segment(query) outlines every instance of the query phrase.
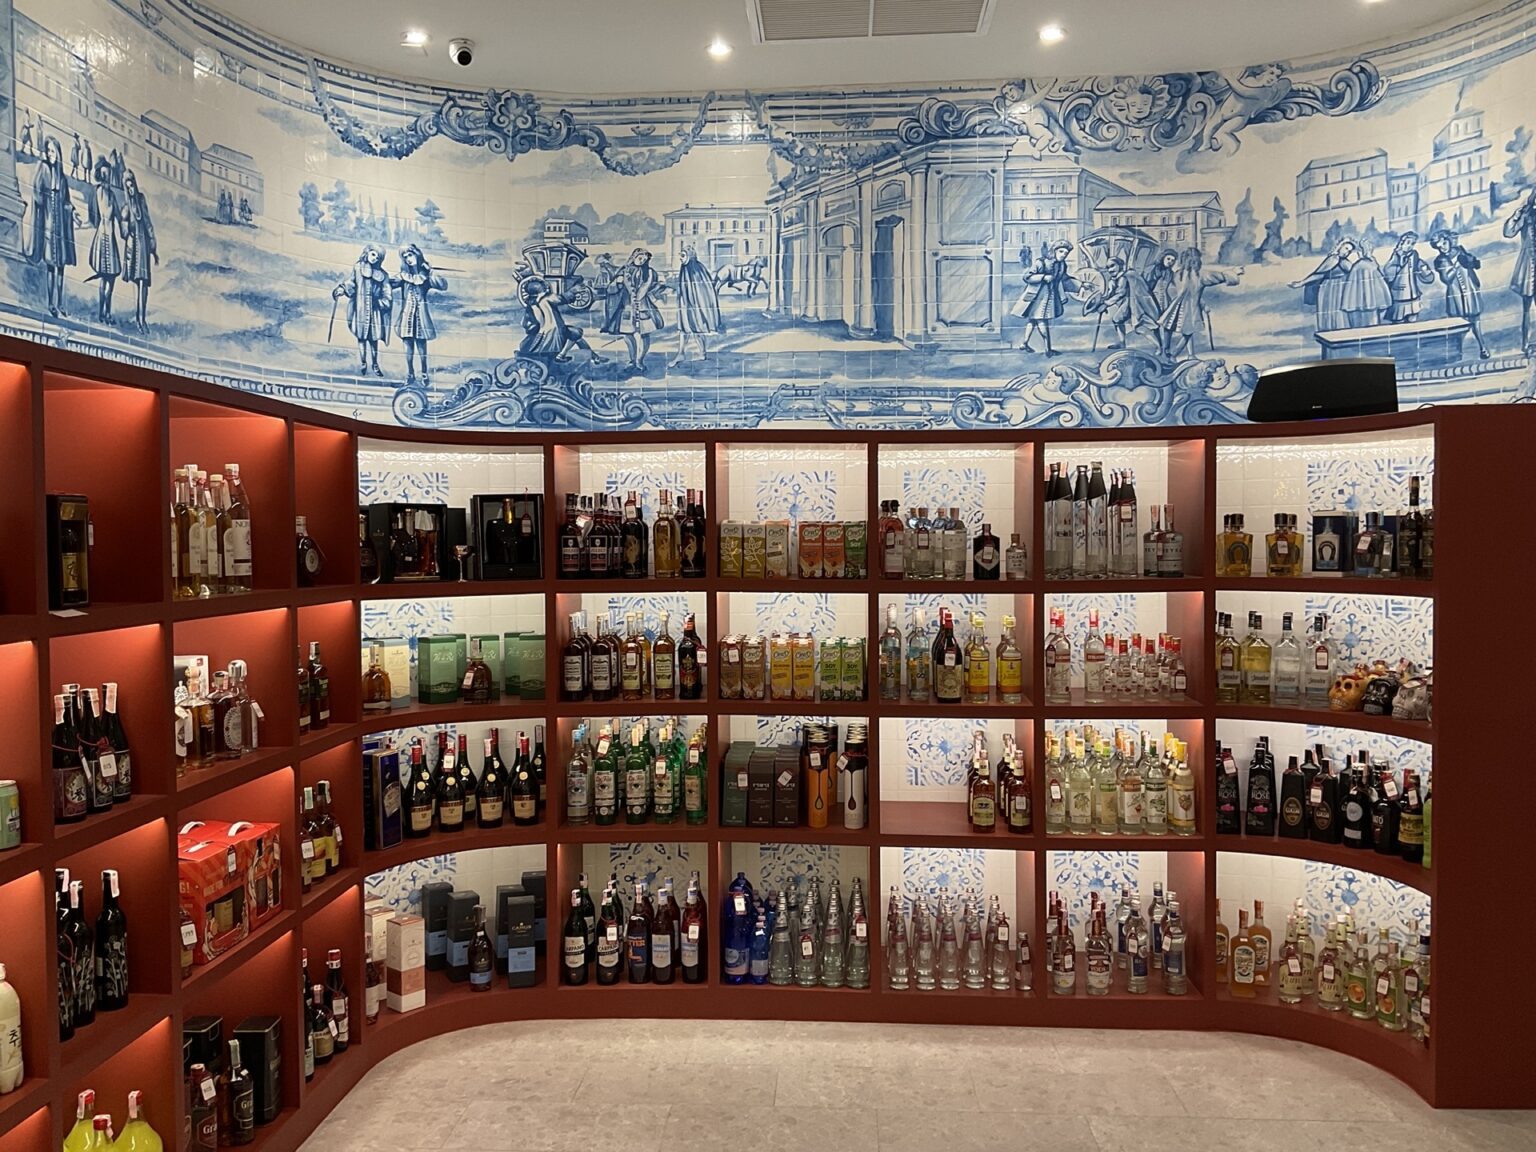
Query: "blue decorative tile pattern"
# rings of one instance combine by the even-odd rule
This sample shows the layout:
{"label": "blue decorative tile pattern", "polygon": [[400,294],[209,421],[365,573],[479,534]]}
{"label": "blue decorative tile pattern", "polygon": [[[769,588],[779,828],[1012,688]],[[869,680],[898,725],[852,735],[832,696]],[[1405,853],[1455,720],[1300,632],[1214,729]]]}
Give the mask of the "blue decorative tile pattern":
{"label": "blue decorative tile pattern", "polygon": [[788,519],[794,523],[837,520],[837,504],[839,473],[833,470],[806,470],[784,469],[758,477],[755,495],[756,520]]}
{"label": "blue decorative tile pattern", "polygon": [[1150,885],[1144,894],[1141,875],[1142,854],[1138,852],[1052,851],[1049,856],[1047,888],[1058,893],[1065,905],[1072,924],[1080,939],[1091,903],[1090,894],[1095,892],[1106,904],[1113,905],[1118,902],[1122,889],[1128,888],[1135,894],[1142,894],[1144,902],[1150,898]]}
{"label": "blue decorative tile pattern", "polygon": [[1314,934],[1322,935],[1338,913],[1351,913],[1358,927],[1386,927],[1392,929],[1395,939],[1403,939],[1409,918],[1417,918],[1422,930],[1430,924],[1431,903],[1429,897],[1418,889],[1392,881],[1367,871],[1359,871],[1311,860],[1304,862],[1303,872],[1306,904],[1312,916]]}
{"label": "blue decorative tile pattern", "polygon": [[1308,460],[1306,468],[1307,506],[1314,511],[1354,511],[1362,515],[1371,511],[1393,514],[1406,505],[1409,476],[1421,477],[1421,499],[1426,507],[1432,505],[1434,462],[1432,452],[1406,455],[1362,453],[1357,455],[1334,454],[1320,460]]}
{"label": "blue decorative tile pattern", "polygon": [[1390,662],[1406,659],[1428,666],[1433,658],[1433,619],[1430,602],[1425,599],[1395,596],[1333,595],[1307,595],[1305,612],[1308,623],[1317,613],[1327,613],[1330,633],[1339,642],[1341,654],[1348,661],[1386,660]]}
{"label": "blue decorative tile pattern", "polygon": [[703,861],[695,862],[688,850],[689,845],[678,843],[633,843],[611,843],[607,853],[610,871],[617,873],[621,882],[632,885],[636,881],[643,881],[654,890],[659,879],[670,877],[674,880],[677,892],[685,891],[689,872],[695,868],[704,873],[705,867]]}
{"label": "blue decorative tile pattern", "polygon": [[[905,734],[905,755],[904,776],[907,783],[915,787],[929,787],[962,785],[966,782],[974,732],[988,727],[986,719],[909,718],[902,721]],[[1001,743],[988,739],[989,755],[995,755]]]}
{"label": "blue decorative tile pattern", "polygon": [[957,899],[968,886],[985,895],[985,855],[982,849],[909,848],[901,848],[901,883],[903,893],[909,904],[919,896],[934,897],[945,887]]}
{"label": "blue decorative tile pattern", "polygon": [[434,882],[454,882],[458,867],[458,857],[454,852],[423,857],[369,876],[365,882],[365,895],[370,898],[378,898],[399,912],[420,913],[420,890],[423,884]]}
{"label": "blue decorative tile pattern", "polygon": [[[242,27],[198,0],[0,0],[0,27],[13,51],[0,75],[0,247],[0,330],[369,420],[429,427],[595,430],[782,427],[999,429],[1239,422],[1260,370],[1314,356],[1393,355],[1405,404],[1531,399],[1536,216],[1527,110],[1536,0],[1518,0],[1393,45],[1228,70],[880,88],[562,98],[515,91],[467,91],[368,75]],[[752,497],[762,515],[829,516],[824,474],[816,466]],[[1317,475],[1319,489],[1366,502],[1370,483]]]}

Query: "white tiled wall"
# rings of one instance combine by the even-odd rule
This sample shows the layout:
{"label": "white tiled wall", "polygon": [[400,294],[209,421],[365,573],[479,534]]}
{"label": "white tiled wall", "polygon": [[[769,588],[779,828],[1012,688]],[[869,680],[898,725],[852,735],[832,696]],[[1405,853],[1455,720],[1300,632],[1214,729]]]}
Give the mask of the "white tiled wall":
{"label": "white tiled wall", "polygon": [[1020,853],[1004,849],[977,849],[882,847],[880,851],[881,878],[886,891],[878,898],[883,929],[890,888],[897,887],[904,898],[907,912],[917,897],[936,898],[941,888],[947,888],[951,897],[958,901],[966,888],[973,888],[982,896],[983,904],[993,895],[999,896],[1004,911],[1015,926],[1019,922],[1017,896],[1017,867]]}
{"label": "white tiled wall", "polygon": [[[702,886],[708,888],[708,848],[703,842],[661,842],[636,842],[586,845],[583,849],[582,864],[595,899],[600,897],[602,886],[614,871],[625,888],[626,905],[632,896],[634,880],[644,880],[654,893],[659,881],[669,877],[673,880],[675,895],[681,905],[690,872],[699,871]],[[636,832],[651,831],[647,827]]]}
{"label": "white tiled wall", "polygon": [[1274,856],[1222,852],[1217,854],[1217,894],[1222,906],[1222,919],[1229,929],[1236,930],[1239,909],[1246,908],[1252,913],[1254,899],[1265,901],[1265,924],[1279,937],[1285,932],[1286,917],[1300,898],[1310,914],[1314,934],[1321,936],[1338,913],[1349,911],[1360,929],[1388,928],[1399,942],[1406,939],[1410,920],[1416,919],[1424,931],[1431,920],[1431,899],[1419,889],[1384,879],[1369,871],[1371,853],[1363,853],[1360,868],[1346,868],[1314,861]]}
{"label": "white tiled wall", "polygon": [[545,608],[543,594],[519,594],[487,597],[461,596],[426,596],[421,598],[363,600],[361,607],[361,631],[364,659],[369,639],[404,636],[411,642],[411,692],[416,692],[416,642],[419,637],[446,634],[502,634],[509,631],[543,632],[545,628]]}
{"label": "white tiled wall", "polygon": [[1060,608],[1065,614],[1065,625],[1072,642],[1072,685],[1082,687],[1082,653],[1087,634],[1090,611],[1098,611],[1101,630],[1127,640],[1136,633],[1153,638],[1167,629],[1167,601],[1165,593],[1140,591],[1117,593],[1051,593],[1046,596],[1046,618],[1041,621],[1042,636],[1049,625],[1050,612]]}
{"label": "white tiled wall", "polygon": [[872,510],[868,509],[868,454],[862,446],[817,445],[723,445],[729,518],[744,521],[786,519],[792,521],[871,520]]}
{"label": "white tiled wall", "polygon": [[1052,850],[1047,855],[1046,892],[1055,891],[1065,904],[1071,926],[1079,941],[1083,939],[1091,903],[1090,894],[1096,892],[1103,901],[1112,906],[1118,901],[1123,888],[1129,887],[1132,892],[1141,896],[1144,911],[1150,906],[1154,883],[1163,883],[1166,891],[1167,869],[1167,853],[1151,851],[1109,852],[1086,849],[1080,850]]}
{"label": "white tiled wall", "polygon": [[868,597],[861,593],[816,592],[798,593],[766,593],[743,592],[726,594],[727,621],[722,623],[722,633],[727,622],[730,632],[744,634],[757,633],[767,636],[775,632],[810,632],[818,641],[835,637],[865,638],[868,630]]}
{"label": "white tiled wall", "polygon": [[[707,467],[705,454],[701,446],[685,445],[639,449],[632,446],[605,446],[584,447],[577,453],[581,496],[602,492],[612,496],[624,496],[632,490],[639,496],[647,523],[654,523],[658,491],[668,492],[673,503],[691,487],[703,494]],[[705,512],[712,517],[712,509]]]}
{"label": "white tiled wall", "polygon": [[421,450],[380,440],[364,439],[359,442],[358,462],[360,495],[363,503],[402,500],[421,500],[445,503],[451,507],[468,508],[471,496],[507,492],[543,492],[543,451],[538,448],[486,448],[437,445]]}
{"label": "white tiled wall", "polygon": [[[706,636],[708,595],[701,592],[676,592],[656,594],[636,593],[582,593],[579,608],[586,613],[588,631],[595,634],[598,622],[602,621],[609,630],[624,633],[626,613],[633,612],[639,614],[641,627],[654,639],[660,629],[660,614],[664,611],[669,614],[668,629],[675,642],[682,634],[687,614],[692,611],[696,618],[696,629],[702,641]],[[567,623],[564,619],[557,621],[560,642],[564,642]]]}
{"label": "white tiled wall", "polygon": [[1266,592],[1217,592],[1216,610],[1233,614],[1233,626],[1239,640],[1247,633],[1248,612],[1259,612],[1263,618],[1265,637],[1273,644],[1279,637],[1285,611],[1293,614],[1293,631],[1304,642],[1313,616],[1320,612],[1329,616],[1329,634],[1340,646],[1342,656],[1349,662],[1383,659],[1389,662],[1406,659],[1425,666],[1433,663],[1433,600],[1397,594],[1397,581],[1383,581],[1380,595],[1329,594],[1325,587],[1310,593]]}
{"label": "white tiled wall", "polygon": [[995,765],[1003,747],[1003,734],[1015,732],[1015,722],[1010,719],[908,717],[879,719],[880,758],[880,796],[882,800],[911,801],[965,802],[966,782],[973,736],[977,730],[985,731],[989,761]]}
{"label": "white tiled wall", "polygon": [[1299,530],[1306,536],[1305,571],[1310,571],[1310,513],[1341,510],[1395,512],[1407,504],[1409,475],[1421,476],[1421,503],[1426,508],[1433,504],[1433,440],[1421,429],[1407,429],[1396,435],[1381,434],[1300,441],[1222,441],[1217,448],[1217,497],[1211,532],[1219,531],[1225,515],[1243,512],[1246,530],[1254,534],[1253,575],[1265,572],[1264,535],[1273,530],[1273,516],[1279,512],[1297,514]]}
{"label": "white tiled wall", "polygon": [[[1078,464],[1091,466],[1094,461],[1102,462],[1106,486],[1110,483],[1110,472],[1129,468],[1133,471],[1139,512],[1138,531],[1145,531],[1150,523],[1150,506],[1168,504],[1168,451],[1165,445],[1131,441],[1096,441],[1088,444],[1072,443],[1045,444],[1044,459],[1046,476],[1052,463],[1060,463],[1069,483]],[[1193,526],[1180,519],[1181,510],[1175,507],[1175,520],[1184,532],[1192,531]]]}
{"label": "white tiled wall", "polygon": [[902,512],[915,507],[956,507],[972,538],[978,533],[983,522],[990,522],[995,533],[1006,543],[1015,523],[1016,503],[1030,499],[1029,491],[1015,492],[1016,451],[1013,447],[966,444],[962,460],[952,447],[914,448],[880,446],[878,457],[878,491],[880,500],[899,499]]}
{"label": "white tiled wall", "polygon": [[863,884],[867,906],[876,903],[876,894],[870,890],[869,849],[799,843],[733,843],[727,860],[728,874],[721,877],[722,884],[728,885],[738,872],[744,872],[759,896],[765,896],[767,890],[787,889],[792,899],[804,893],[813,879],[820,881],[823,899],[828,896],[832,880],[836,878],[841,888],[845,914],[854,879],[859,878]]}
{"label": "white tiled wall", "polygon": [[521,845],[426,856],[369,876],[365,882],[365,895],[382,899],[401,912],[420,913],[419,893],[423,883],[442,881],[454,884],[456,888],[475,890],[486,904],[488,920],[495,920],[494,896],[497,885],[518,883],[523,872],[545,870],[547,858],[544,845]]}

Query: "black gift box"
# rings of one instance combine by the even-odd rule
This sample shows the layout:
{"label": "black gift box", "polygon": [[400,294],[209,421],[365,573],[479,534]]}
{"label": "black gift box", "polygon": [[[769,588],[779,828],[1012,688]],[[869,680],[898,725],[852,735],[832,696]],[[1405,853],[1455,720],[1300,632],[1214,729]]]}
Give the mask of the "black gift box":
{"label": "black gift box", "polygon": [[535,901],[531,895],[510,897],[507,902],[508,970],[508,987],[532,987],[536,984]]}
{"label": "black gift box", "polygon": [[454,889],[448,882],[430,882],[422,885],[420,899],[421,914],[423,919],[426,944],[426,969],[433,971],[444,970],[447,966],[447,954],[449,901]]}
{"label": "black gift box", "polygon": [[[470,565],[470,578],[485,580],[536,580],[543,576],[542,542],[544,538],[544,510],[542,493],[476,495],[471,497],[468,526],[470,544],[474,550]],[[511,503],[511,524],[506,523],[506,503]]]}
{"label": "black gift box", "polygon": [[417,503],[385,503],[368,505],[366,511],[369,536],[378,558],[379,583],[453,581],[459,579],[460,563],[454,552],[455,545],[467,544],[467,519],[464,511],[439,504]]}
{"label": "black gift box", "polygon": [[222,1040],[222,1020],[220,1016],[205,1015],[186,1018],[183,1024],[184,1041],[190,1040],[191,1044],[188,1070],[193,1063],[202,1063],[215,1077],[224,1065],[225,1050]]}
{"label": "black gift box", "polygon": [[448,977],[452,982],[466,982],[469,978],[469,947],[475,935],[475,908],[481,904],[479,894],[473,890],[453,891],[447,904],[447,931]]}
{"label": "black gift box", "polygon": [[249,1071],[254,1082],[255,1120],[259,1125],[273,1122],[282,1109],[282,1089],[281,1020],[273,1015],[244,1018],[235,1030],[234,1037],[239,1042],[242,1065]]}

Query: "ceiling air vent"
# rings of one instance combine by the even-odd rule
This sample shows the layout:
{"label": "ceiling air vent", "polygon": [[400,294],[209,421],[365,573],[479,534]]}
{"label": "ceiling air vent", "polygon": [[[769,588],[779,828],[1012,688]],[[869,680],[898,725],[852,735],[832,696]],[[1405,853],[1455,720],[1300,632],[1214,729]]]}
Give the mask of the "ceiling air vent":
{"label": "ceiling air vent", "polygon": [[888,36],[974,34],[986,32],[994,0],[746,0],[755,43]]}

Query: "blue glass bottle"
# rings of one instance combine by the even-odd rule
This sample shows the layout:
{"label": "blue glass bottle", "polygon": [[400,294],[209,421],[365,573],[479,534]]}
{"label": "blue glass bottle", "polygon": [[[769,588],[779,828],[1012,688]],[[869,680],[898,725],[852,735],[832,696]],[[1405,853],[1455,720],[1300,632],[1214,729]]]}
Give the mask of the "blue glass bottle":
{"label": "blue glass bottle", "polygon": [[766,925],[766,918],[764,914],[759,914],[756,919],[750,946],[749,973],[751,984],[764,984],[768,981],[769,967],[770,935]]}
{"label": "blue glass bottle", "polygon": [[723,923],[722,944],[722,979],[727,984],[742,984],[747,978],[750,960],[751,936],[754,919],[751,889],[744,873],[740,871],[727,892]]}

